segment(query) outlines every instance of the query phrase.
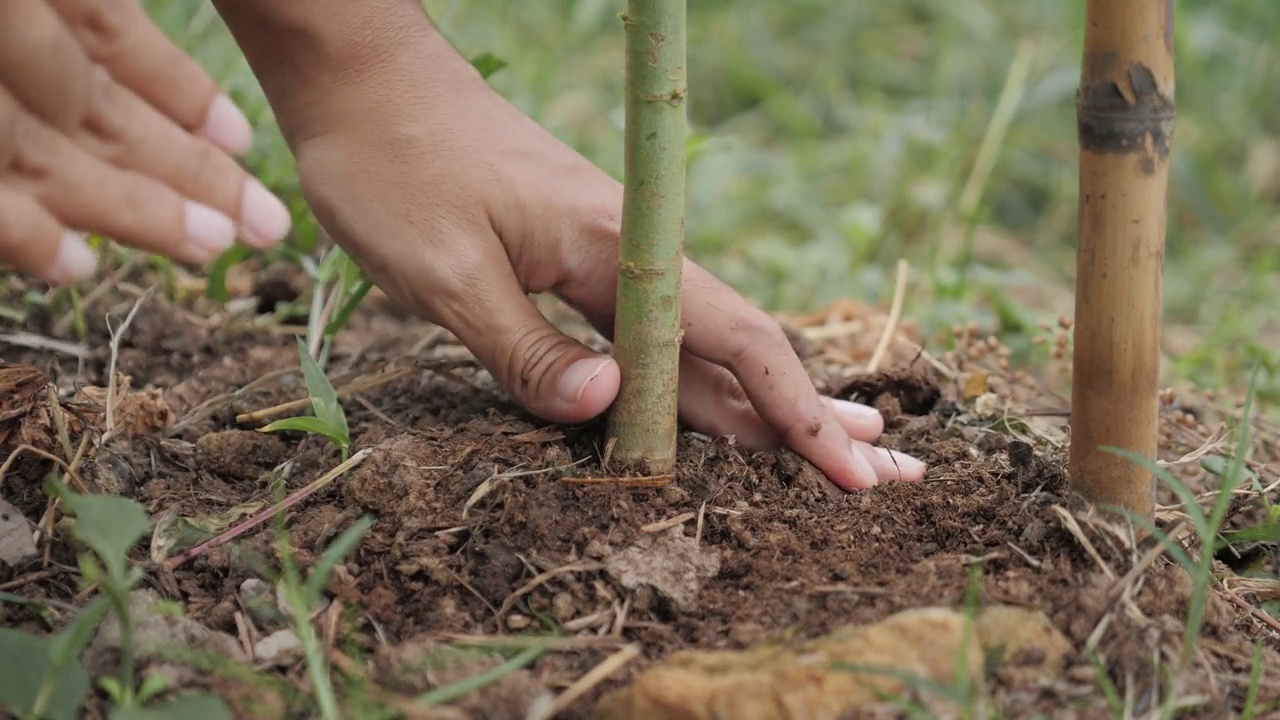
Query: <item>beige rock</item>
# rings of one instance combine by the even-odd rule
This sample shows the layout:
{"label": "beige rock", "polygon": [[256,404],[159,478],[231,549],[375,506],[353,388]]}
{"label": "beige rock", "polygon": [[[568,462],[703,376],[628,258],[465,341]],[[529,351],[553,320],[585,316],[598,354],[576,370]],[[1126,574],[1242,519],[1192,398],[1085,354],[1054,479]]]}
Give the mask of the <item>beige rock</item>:
{"label": "beige rock", "polygon": [[[679,653],[640,674],[630,686],[604,696],[596,709],[603,720],[839,720],[855,709],[879,705],[892,698],[910,699],[936,713],[954,712],[955,690],[975,698],[983,675],[985,657],[998,650],[997,658],[1020,659],[1019,671],[1058,676],[1070,644],[1039,613],[1008,607],[984,609],[972,625],[961,611],[939,608],[906,610],[871,626],[845,628],[795,647],[761,646],[738,652],[691,651]],[[953,691],[938,693],[938,685]]]}

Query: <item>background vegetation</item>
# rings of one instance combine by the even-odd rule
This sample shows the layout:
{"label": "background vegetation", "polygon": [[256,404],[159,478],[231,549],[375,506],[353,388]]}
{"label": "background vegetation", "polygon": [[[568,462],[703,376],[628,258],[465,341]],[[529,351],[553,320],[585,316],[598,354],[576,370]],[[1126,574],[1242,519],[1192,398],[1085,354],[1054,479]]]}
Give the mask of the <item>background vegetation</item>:
{"label": "background vegetation", "polygon": [[[1038,322],[1069,312],[1073,285],[1077,147],[1073,116],[1085,3],[1056,0],[899,0],[887,4],[825,0],[699,0],[689,5],[691,148],[688,252],[770,310],[807,311],[843,296],[887,304],[898,256],[912,262],[906,312],[932,334],[971,320],[1025,354]],[[1178,0],[1176,43],[1178,117],[1171,189],[1165,291],[1168,373],[1209,385],[1243,387],[1249,364],[1263,360],[1262,398],[1280,396],[1280,317],[1280,92],[1280,4],[1250,0]],[[512,101],[618,179],[622,172],[622,0],[425,0],[429,13],[467,56],[492,51],[510,64],[491,80]],[[297,192],[296,172],[252,76],[209,3],[147,0],[160,24],[215,75],[259,124],[260,138],[249,165],[296,206],[303,239],[314,231]]]}

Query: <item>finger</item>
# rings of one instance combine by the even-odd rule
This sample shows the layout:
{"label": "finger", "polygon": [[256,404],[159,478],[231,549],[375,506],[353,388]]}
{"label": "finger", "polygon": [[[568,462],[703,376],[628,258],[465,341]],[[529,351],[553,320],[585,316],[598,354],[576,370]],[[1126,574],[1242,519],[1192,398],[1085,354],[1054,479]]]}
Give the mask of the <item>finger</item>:
{"label": "finger", "polygon": [[868,460],[880,482],[902,481],[907,482],[922,481],[927,471],[927,465],[918,459],[903,452],[882,447],[874,447],[864,442],[854,441],[855,450]]}
{"label": "finger", "polygon": [[261,249],[276,244],[286,236],[291,224],[291,216],[286,206],[231,158],[208,141],[188,133],[128,89],[115,82],[102,68],[95,70],[99,87],[87,113],[84,130],[75,138],[94,155],[118,167],[156,178],[183,195],[213,208],[238,221],[243,240]]}
{"label": "finger", "polygon": [[30,196],[0,185],[0,262],[22,273],[31,275],[54,285],[61,285],[77,282],[91,276],[96,268],[96,256],[84,241],[75,233],[65,232],[55,218]]}
{"label": "finger", "polygon": [[235,226],[230,218],[205,205],[184,198],[162,183],[140,174],[113,167],[22,110],[17,111],[14,124],[14,150],[5,180],[9,187],[30,194],[62,224],[111,237],[144,251],[161,254],[183,262],[202,263],[211,260],[227,249],[235,239]]}
{"label": "finger", "polygon": [[112,76],[187,131],[200,134],[225,151],[237,154],[245,153],[252,146],[252,128],[247,119],[195,60],[175,46],[151,20],[136,0],[105,2],[98,0],[48,0],[91,58],[108,69]]}
{"label": "finger", "polygon": [[[738,381],[725,369],[687,353],[682,353],[680,368],[680,399],[682,420],[699,431],[714,436],[734,435],[740,444],[752,449],[766,450],[778,448],[783,443],[780,434],[764,422],[751,404]],[[883,416],[874,408],[859,403],[822,398],[851,439],[872,443],[881,436],[884,426]]]}
{"label": "finger", "polygon": [[496,239],[469,244],[483,254],[494,248],[493,257],[475,257],[474,273],[454,268],[453,283],[467,292],[439,292],[434,302],[442,325],[458,336],[515,401],[533,414],[551,422],[578,423],[595,417],[607,409],[617,395],[621,376],[617,364],[609,355],[602,355],[560,332],[539,312],[522,289]]}
{"label": "finger", "polygon": [[78,127],[83,120],[92,90],[92,63],[75,37],[44,0],[0,0],[0,82],[20,104],[57,129],[70,130]]}
{"label": "finger", "polygon": [[785,445],[808,459],[836,484],[844,489],[861,489],[877,484],[876,474],[862,454],[854,451],[851,440],[828,405],[824,404],[779,325],[772,319],[698,265],[686,260],[684,267],[684,289],[681,308],[684,328],[684,348],[696,356],[727,369],[738,379],[747,397],[762,419],[780,435]]}

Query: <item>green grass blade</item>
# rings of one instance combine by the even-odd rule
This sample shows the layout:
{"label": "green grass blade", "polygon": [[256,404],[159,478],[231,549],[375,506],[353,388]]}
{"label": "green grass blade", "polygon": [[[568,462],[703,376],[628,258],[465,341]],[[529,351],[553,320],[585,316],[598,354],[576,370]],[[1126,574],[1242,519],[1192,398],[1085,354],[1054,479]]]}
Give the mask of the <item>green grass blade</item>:
{"label": "green grass blade", "polygon": [[428,692],[418,696],[416,703],[424,705],[436,705],[454,700],[502,679],[511,673],[522,668],[535,660],[547,650],[542,644],[530,647],[511,659],[487,671]]}
{"label": "green grass blade", "polygon": [[353,551],[355,547],[374,522],[372,517],[366,515],[336,538],[317,560],[304,585],[304,591],[308,602],[315,602],[334,567]]}
{"label": "green grass blade", "polygon": [[346,435],[339,429],[334,428],[320,418],[308,416],[299,416],[275,421],[260,429],[260,432],[297,431],[324,436],[336,445],[345,446],[347,439]]}

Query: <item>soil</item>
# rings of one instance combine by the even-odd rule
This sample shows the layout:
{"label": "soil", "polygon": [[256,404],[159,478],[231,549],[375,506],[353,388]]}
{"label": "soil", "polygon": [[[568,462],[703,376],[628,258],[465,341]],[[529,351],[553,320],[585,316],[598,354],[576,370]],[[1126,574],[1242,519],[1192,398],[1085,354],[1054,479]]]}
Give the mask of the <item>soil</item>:
{"label": "soil", "polygon": [[[909,324],[900,325],[879,371],[865,369],[886,321],[876,310],[848,302],[787,323],[794,343],[822,392],[879,406],[887,419],[882,445],[916,455],[931,466],[923,484],[890,483],[852,495],[837,491],[813,467],[789,451],[748,452],[728,440],[681,432],[679,467],[661,488],[615,478],[602,461],[603,425],[550,426],[512,405],[451,334],[389,308],[375,292],[339,337],[329,368],[335,386],[403,368],[388,382],[343,398],[358,465],[286,512],[288,535],[304,570],[361,515],[373,517],[373,527],[336,569],[325,591],[332,604],[319,615],[340,685],[403,698],[458,678],[459,672],[410,673],[408,662],[452,647],[492,647],[524,637],[555,635],[558,643],[521,673],[452,704],[462,718],[521,718],[540,695],[557,695],[621,649],[638,643],[639,654],[579,697],[560,717],[593,719],[598,699],[681,650],[737,649],[806,640],[913,608],[1003,604],[1041,610],[1074,647],[1062,678],[1034,683],[1015,673],[991,673],[991,701],[1006,717],[1112,717],[1094,660],[1139,716],[1171,692],[1165,670],[1177,662],[1193,587],[1189,577],[1152,539],[1136,541],[1115,522],[1072,501],[1066,484],[1067,401],[1025,372],[1011,371],[1000,343],[961,330],[949,351],[922,350]],[[212,305],[188,289],[184,300],[141,294],[142,276],[119,279],[90,305],[81,348],[56,348],[31,337],[78,343],[73,330],[55,333],[61,313],[38,307],[0,343],[0,434],[0,462],[24,442],[61,457],[65,449],[44,387],[57,386],[72,448],[91,436],[77,473],[90,490],[133,496],[154,515],[218,531],[317,479],[343,461],[323,437],[255,431],[266,422],[236,417],[304,397],[293,330],[262,314],[299,285],[275,267],[259,298],[249,279],[229,306]],[[1175,689],[1188,717],[1234,717],[1246,701],[1255,642],[1263,654],[1258,703],[1280,700],[1277,624],[1257,606],[1275,594],[1272,546],[1250,545],[1248,559],[1224,551],[1208,599],[1198,649]],[[249,646],[287,625],[277,616],[253,610],[252,593],[271,590],[278,573],[277,527],[270,520],[173,568],[183,548],[142,542],[133,557],[148,570],[148,589],[183,606],[188,619]],[[1185,455],[1213,443],[1238,413],[1235,403],[1185,391],[1163,397],[1161,460],[1208,504],[1217,480]],[[71,541],[60,531],[39,545],[49,555],[0,570],[0,590],[81,605]],[[254,707],[302,707],[294,691],[309,681],[297,656],[269,664],[283,681],[264,705],[263,690],[224,677],[198,676],[247,717]],[[40,484],[54,464],[30,452],[18,454],[0,480],[0,495],[33,523],[51,506]],[[136,303],[138,312],[119,338],[116,432],[101,446],[111,335]],[[1250,467],[1266,485],[1280,462],[1275,430],[1259,420],[1254,426]],[[1257,492],[1240,494],[1228,517],[1228,527],[1251,525],[1267,508]],[[546,313],[573,334],[605,348],[575,315],[550,302]],[[8,625],[47,631],[30,608],[3,605],[0,616]],[[1186,517],[1162,487],[1157,523],[1168,531]],[[482,653],[474,670],[498,662]],[[23,287],[5,280],[16,303]]]}

